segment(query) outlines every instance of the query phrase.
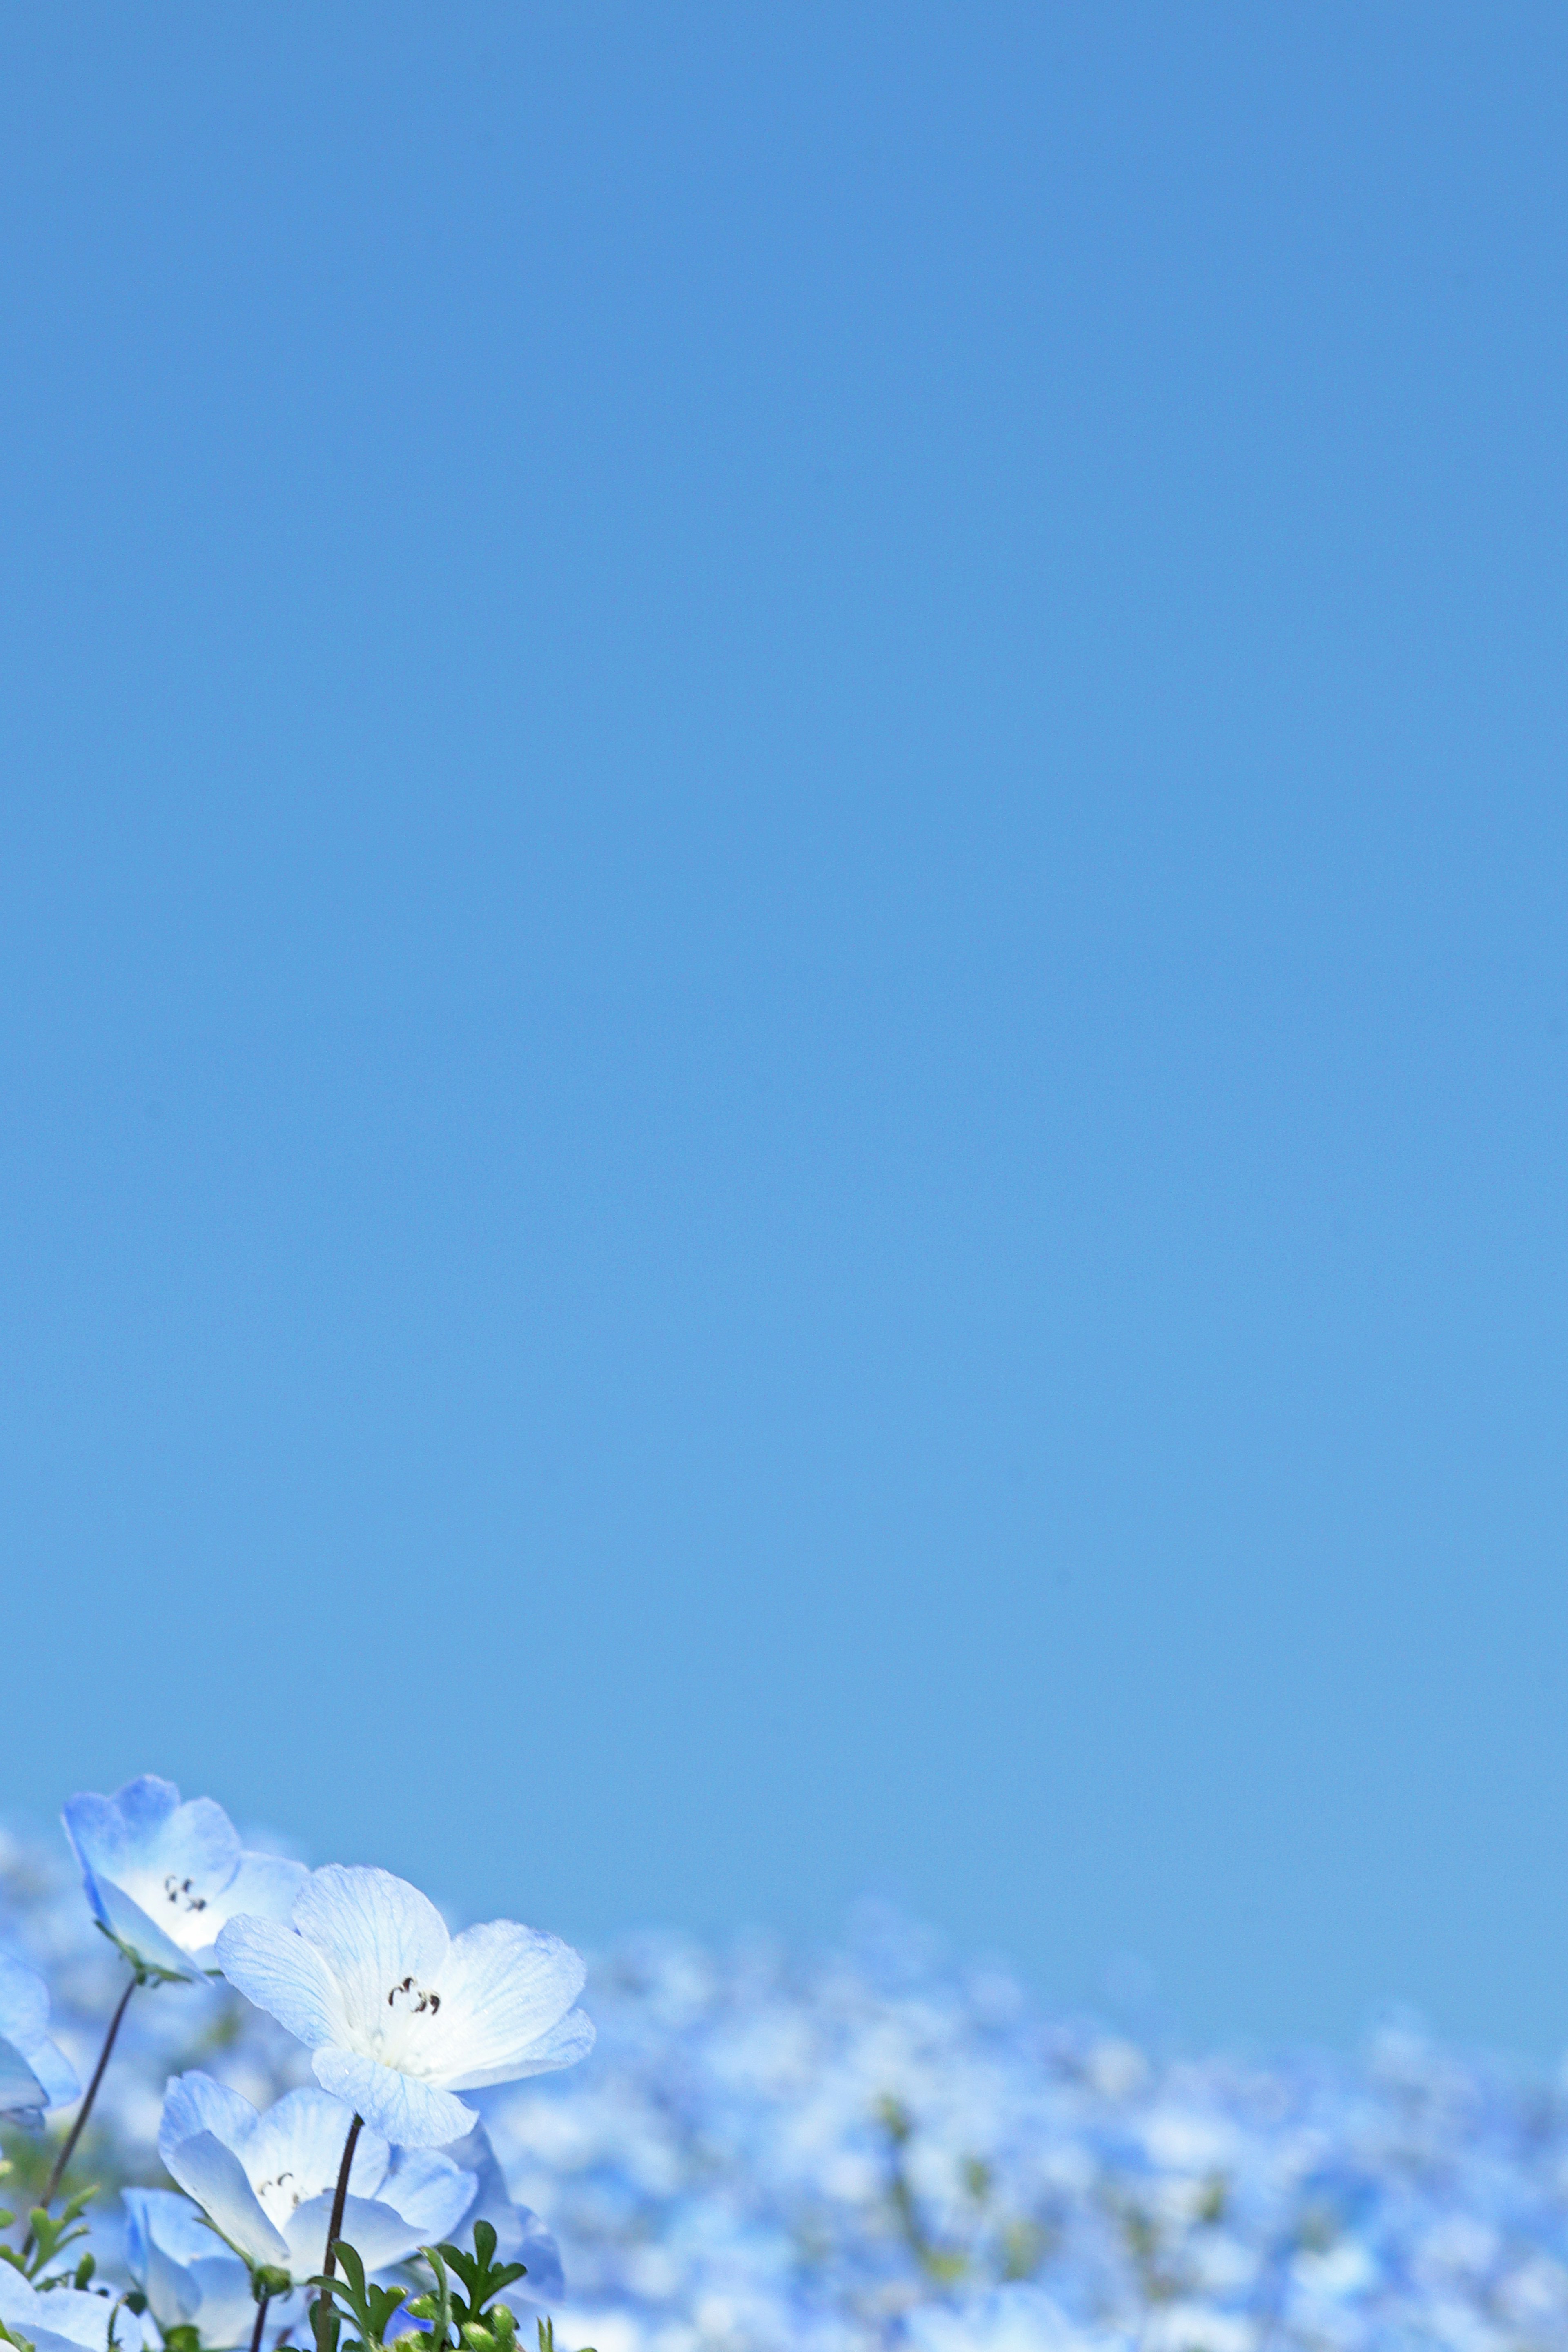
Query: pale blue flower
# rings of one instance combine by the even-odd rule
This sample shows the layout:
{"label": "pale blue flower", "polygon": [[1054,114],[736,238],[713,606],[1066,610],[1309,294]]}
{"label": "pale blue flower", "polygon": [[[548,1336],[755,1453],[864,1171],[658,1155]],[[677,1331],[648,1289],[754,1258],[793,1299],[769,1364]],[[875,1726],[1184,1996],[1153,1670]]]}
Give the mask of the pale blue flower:
{"label": "pale blue flower", "polygon": [[290,1928],[266,1918],[236,1916],[221,1930],[217,1961],[227,1979],[311,2049],[317,2079],[389,2139],[403,2146],[438,2147],[468,2134],[479,2118],[454,2094],[563,2067],[586,2054],[594,2040],[594,2026],[573,2004],[586,1974],[580,1956],[556,1937],[503,1920],[468,1928],[453,1939],[434,1906],[412,1885],[380,1869],[331,1866],[311,1874],[295,1899]]}
{"label": "pale blue flower", "polygon": [[79,2095],[79,2086],[72,2068],[48,2034],[49,1997],[43,1980],[20,1962],[0,1951],[0,2113],[10,2115],[34,2113],[69,2105]]}
{"label": "pale blue flower", "polygon": [[[283,2269],[298,2284],[321,2269],[335,2187],[353,2111],[321,2089],[304,2088],[288,2093],[265,2113],[204,2074],[193,2071],[169,2084],[160,2130],[159,2153],[171,2176],[204,2210],[224,2239],[249,2263]],[[359,2135],[341,2231],[372,2272],[405,2258],[420,2245],[449,2235],[474,2202],[476,2177],[432,2148],[390,2147],[382,2134],[367,2126]]]}
{"label": "pale blue flower", "polygon": [[142,2319],[105,2294],[83,2293],[72,2288],[55,2288],[42,2294],[10,2263],[0,2262],[0,2324],[34,2344],[35,2352],[107,2352],[111,2317],[113,2324],[113,2344],[122,2352],[142,2352],[146,2335]]}
{"label": "pale blue flower", "polygon": [[64,1807],[63,1823],[80,1865],[89,1901],[100,1924],[140,1974],[187,1979],[217,1970],[212,1948],[221,1925],[238,1912],[283,1919],[308,1874],[304,1864],[277,1856],[244,1852],[229,1818],[216,1801],[205,1797],[183,1803],[176,1785],[149,1774],[127,1783],[112,1797],[79,1793]]}
{"label": "pale blue flower", "polygon": [[147,2298],[149,2311],[162,2331],[188,2325],[197,2327],[203,2347],[220,2351],[249,2343],[257,2311],[248,2266],[216,2236],[195,2204],[172,2191],[132,2188],[121,2192],[127,2216],[125,2249],[127,2269]]}

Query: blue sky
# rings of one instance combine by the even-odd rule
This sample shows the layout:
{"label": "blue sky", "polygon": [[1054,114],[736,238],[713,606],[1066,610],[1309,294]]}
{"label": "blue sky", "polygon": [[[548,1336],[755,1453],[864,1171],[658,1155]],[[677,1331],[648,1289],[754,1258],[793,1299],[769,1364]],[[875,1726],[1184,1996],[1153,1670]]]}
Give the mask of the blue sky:
{"label": "blue sky", "polygon": [[884,1892],[1070,2001],[1140,1980],[1188,2032],[1348,2038],[1393,1997],[1458,2035],[1548,2051],[1568,2040],[1564,1777],[1565,852],[1563,18],[1550,7],[289,5],[14,12],[0,29],[5,551],[0,641],[0,1526],[6,1566],[8,1808],[44,1821],[65,1791],[159,1768],[330,1859],[385,1862],[469,1915],[506,1911],[591,1940],[644,1921],[828,1933],[861,1892]]}

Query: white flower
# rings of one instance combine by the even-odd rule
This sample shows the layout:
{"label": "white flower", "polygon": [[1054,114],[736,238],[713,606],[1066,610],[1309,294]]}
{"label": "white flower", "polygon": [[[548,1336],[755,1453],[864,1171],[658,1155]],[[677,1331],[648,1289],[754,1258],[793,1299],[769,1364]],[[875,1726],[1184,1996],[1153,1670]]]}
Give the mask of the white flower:
{"label": "white flower", "polygon": [[310,2048],[318,2081],[396,2145],[436,2147],[464,2137],[478,2115],[453,2095],[571,2064],[593,2046],[594,2026],[573,2004],[586,1974],[581,1958],[559,1938],[506,1921],[474,1927],[451,1938],[436,1907],[414,1886],[380,1869],[332,1866],[311,1873],[294,1902],[291,1928],[264,1918],[232,1917],[217,1939],[217,1963],[229,1980]]}
{"label": "white flower", "polygon": [[[202,2207],[224,2240],[250,2263],[276,2267],[300,2284],[321,2267],[340,2163],[353,2118],[350,2108],[322,2091],[308,2088],[291,2091],[261,2115],[242,2096],[197,2071],[170,2082],[159,2133],[159,2154],[174,2180]],[[478,2176],[430,2149],[391,2148],[378,2131],[367,2127],[359,2134],[341,2230],[372,2272],[405,2257],[420,2245],[450,2234],[475,2200]]]}

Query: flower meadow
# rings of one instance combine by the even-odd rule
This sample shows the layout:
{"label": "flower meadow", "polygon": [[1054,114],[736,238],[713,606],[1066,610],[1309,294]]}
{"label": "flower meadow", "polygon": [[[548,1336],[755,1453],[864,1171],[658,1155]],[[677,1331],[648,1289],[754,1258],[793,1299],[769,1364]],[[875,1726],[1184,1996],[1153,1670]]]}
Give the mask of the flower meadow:
{"label": "flower meadow", "polygon": [[999,1969],[954,1965],[918,1931],[869,1913],[845,1950],[804,1962],[754,1940],[720,1954],[672,1937],[626,1942],[591,1969],[553,1936],[503,1921],[453,1933],[424,1895],[389,1874],[247,1853],[218,1805],[149,1778],[66,1807],[67,1845],[0,1845],[0,2097],[13,2215],[0,2249],[0,2339],[40,2352],[374,2351],[417,2331],[448,2352],[1266,2352],[1266,2347],[1458,2347],[1460,2352],[1527,2352],[1568,2345],[1568,2097],[1558,2082],[1458,2057],[1407,2029],[1382,2032],[1357,2062],[1176,2054],[1090,2020],[1047,2015]]}

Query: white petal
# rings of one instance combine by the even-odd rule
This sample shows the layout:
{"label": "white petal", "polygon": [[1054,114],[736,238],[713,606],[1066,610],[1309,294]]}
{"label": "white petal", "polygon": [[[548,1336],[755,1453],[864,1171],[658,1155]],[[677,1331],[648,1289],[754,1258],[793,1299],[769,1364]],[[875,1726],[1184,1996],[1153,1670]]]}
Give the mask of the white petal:
{"label": "white petal", "polygon": [[477,2119],[476,2112],[446,2092],[399,2074],[358,2053],[333,2047],[316,2051],[312,2062],[321,2085],[347,2102],[395,2146],[438,2147],[464,2135]]}
{"label": "white petal", "polygon": [[202,2132],[210,2132],[236,2153],[243,2150],[259,2123],[258,2110],[242,2095],[197,2069],[169,2079],[159,2132],[159,2154],[166,2165],[171,2149]]}
{"label": "white petal", "polygon": [[496,2067],[463,2075],[447,2087],[464,2091],[479,2089],[490,2084],[516,2080],[574,2064],[587,2055],[595,2042],[596,2029],[584,2011],[574,2008],[523,2053]]}
{"label": "white petal", "polygon": [[268,2219],[237,2157],[210,2132],[203,2132],[167,2151],[163,2159],[174,2179],[203,2207],[225,2239],[253,2262],[282,2265],[289,2251],[282,2237]]}
{"label": "white petal", "polygon": [[585,1969],[580,1956],[562,1939],[511,1922],[499,1921],[469,1928],[454,1939],[438,1983],[442,2005],[426,2044],[428,2078],[457,2089],[509,2080],[527,2071],[520,2061],[570,2009],[584,1981]]}
{"label": "white petal", "polygon": [[223,1975],[255,2004],[268,2011],[310,2049],[342,2038],[345,2027],[338,1988],[315,1948],[292,1929],[259,1917],[241,1916],[229,1920],[219,1933],[215,1952]]}
{"label": "white petal", "polygon": [[317,1950],[339,1987],[342,2011],[349,2023],[348,2046],[361,2046],[361,2036],[386,2024],[392,1992],[407,1979],[439,1989],[450,1942],[446,1927],[435,1906],[416,1887],[383,1870],[333,1865],[313,1872],[295,1903],[293,1917],[300,1937]]}

